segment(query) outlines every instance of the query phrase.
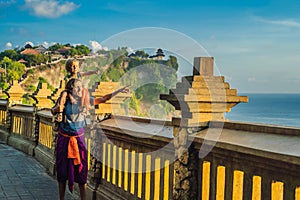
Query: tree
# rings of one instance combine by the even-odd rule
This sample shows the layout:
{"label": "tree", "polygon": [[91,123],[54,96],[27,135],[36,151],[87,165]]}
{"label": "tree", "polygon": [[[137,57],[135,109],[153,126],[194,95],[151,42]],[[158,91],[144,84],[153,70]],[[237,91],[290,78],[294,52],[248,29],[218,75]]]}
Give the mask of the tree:
{"label": "tree", "polygon": [[91,51],[87,46],[83,45],[78,45],[74,48],[77,50],[78,55],[89,55],[87,54],[91,53]]}
{"label": "tree", "polygon": [[17,61],[19,59],[19,55],[16,50],[5,50],[5,51],[0,53],[0,60],[1,60],[5,57],[7,57],[14,61]]}
{"label": "tree", "polygon": [[146,51],[140,50],[139,50],[135,52],[135,54],[137,57],[144,58],[148,58],[149,56],[150,55],[144,52]]}
{"label": "tree", "polygon": [[5,56],[1,62],[0,60],[0,67],[2,68],[6,68],[6,75],[5,77],[1,77],[1,82],[10,82],[13,80],[19,80],[24,73],[25,71],[26,66],[23,64],[16,61],[12,61],[10,58],[6,57]]}
{"label": "tree", "polygon": [[64,47],[64,45],[57,43],[53,45],[48,48],[49,51],[55,51],[59,49]]}
{"label": "tree", "polygon": [[76,49],[72,48],[73,49],[68,50],[66,54],[69,56],[74,57],[72,56],[78,55],[78,51]]}
{"label": "tree", "polygon": [[107,76],[114,82],[120,81],[119,80],[121,76],[120,70],[114,67],[113,68],[109,68],[108,73],[107,71]]}
{"label": "tree", "polygon": [[171,67],[175,70],[177,71],[178,69],[178,65],[177,58],[174,56],[170,55],[168,60],[167,60],[165,64]]}

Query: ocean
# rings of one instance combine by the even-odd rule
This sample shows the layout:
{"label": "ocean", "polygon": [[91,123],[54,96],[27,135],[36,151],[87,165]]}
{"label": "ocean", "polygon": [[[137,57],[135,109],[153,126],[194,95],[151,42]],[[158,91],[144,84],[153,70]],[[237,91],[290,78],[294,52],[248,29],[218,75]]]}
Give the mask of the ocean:
{"label": "ocean", "polygon": [[238,94],[238,96],[248,96],[249,103],[240,103],[231,109],[231,112],[225,114],[225,117],[230,121],[248,122],[252,122],[264,124],[269,124],[285,126],[300,127],[300,94]]}

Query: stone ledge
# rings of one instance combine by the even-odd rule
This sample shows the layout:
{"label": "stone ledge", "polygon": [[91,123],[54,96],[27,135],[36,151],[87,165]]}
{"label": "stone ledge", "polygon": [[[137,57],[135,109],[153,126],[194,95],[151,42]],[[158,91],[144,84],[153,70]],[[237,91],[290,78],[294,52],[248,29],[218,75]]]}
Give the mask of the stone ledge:
{"label": "stone ledge", "polygon": [[233,130],[237,130],[253,132],[268,133],[284,135],[300,136],[300,128],[294,127],[283,126],[277,125],[272,125],[255,123],[237,122],[231,121],[233,122],[219,122],[211,121],[208,126],[213,128],[215,127]]}
{"label": "stone ledge", "polygon": [[1,127],[0,129],[0,141],[3,141],[6,145],[8,143],[8,139],[10,135],[10,133],[9,135],[5,129],[4,131]]}
{"label": "stone ledge", "polygon": [[196,142],[196,146],[202,146],[204,142],[211,149],[215,147],[236,152],[249,154],[262,157],[285,162],[293,164],[300,165],[300,147],[299,145],[300,141],[300,137],[298,136],[273,134],[269,133],[252,132],[246,131],[228,129],[216,128],[211,128],[200,131],[190,136],[189,140]]}
{"label": "stone ledge", "polygon": [[7,144],[27,154],[31,156],[35,155],[34,154],[34,150],[36,146],[35,142],[26,140],[26,139],[19,136],[13,135],[11,135],[8,139],[8,140]]}
{"label": "stone ledge", "polygon": [[43,147],[39,144],[35,149],[35,156],[36,160],[42,164],[52,176],[55,175],[55,161],[54,154],[49,150]]}

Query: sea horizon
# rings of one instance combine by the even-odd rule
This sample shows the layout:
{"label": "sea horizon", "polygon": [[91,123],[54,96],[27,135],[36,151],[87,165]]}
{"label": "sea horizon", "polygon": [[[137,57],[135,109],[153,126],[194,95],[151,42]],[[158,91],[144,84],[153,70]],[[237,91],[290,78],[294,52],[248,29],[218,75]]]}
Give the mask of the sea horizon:
{"label": "sea horizon", "polygon": [[237,95],[242,96],[247,95],[249,100],[248,103],[240,103],[230,110],[232,111],[225,114],[226,119],[230,121],[234,121],[256,123],[274,125],[294,127],[300,128],[300,93],[240,93]]}

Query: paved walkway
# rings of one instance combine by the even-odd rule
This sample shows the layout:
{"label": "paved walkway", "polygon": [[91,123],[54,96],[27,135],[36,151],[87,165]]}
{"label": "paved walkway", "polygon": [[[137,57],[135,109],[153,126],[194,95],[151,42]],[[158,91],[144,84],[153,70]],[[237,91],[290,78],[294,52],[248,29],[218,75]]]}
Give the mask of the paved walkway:
{"label": "paved walkway", "polygon": [[[0,143],[0,200],[54,200],[58,199],[58,192],[57,183],[55,177],[49,176],[46,172],[45,168],[40,164],[32,157],[25,154],[13,148],[2,143]],[[80,199],[76,195],[66,192],[66,200],[71,200]]]}

